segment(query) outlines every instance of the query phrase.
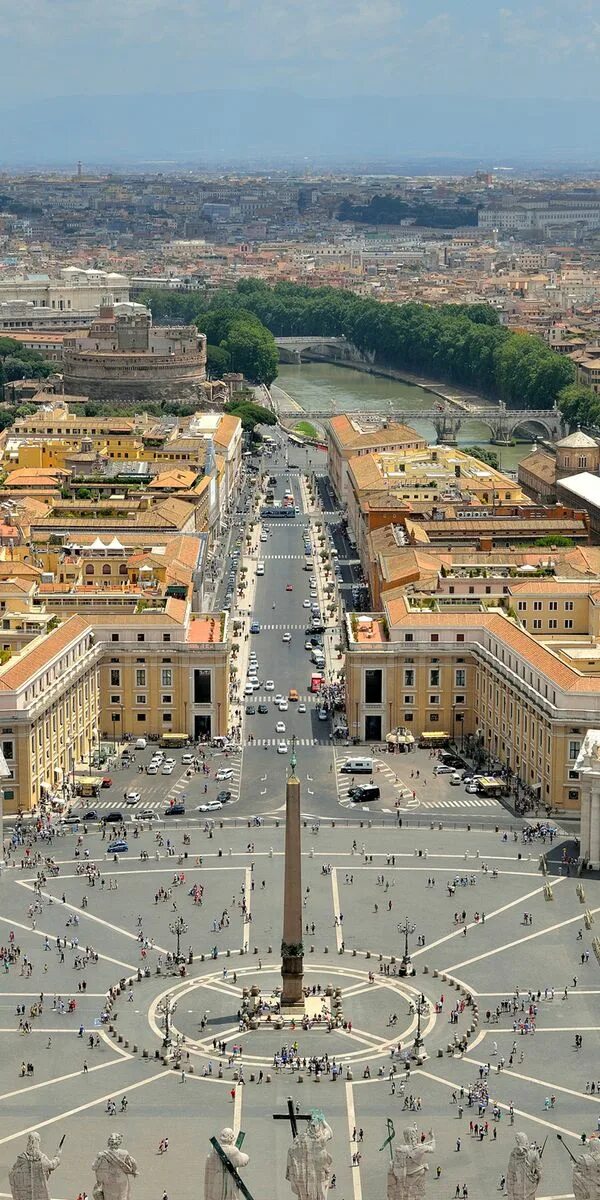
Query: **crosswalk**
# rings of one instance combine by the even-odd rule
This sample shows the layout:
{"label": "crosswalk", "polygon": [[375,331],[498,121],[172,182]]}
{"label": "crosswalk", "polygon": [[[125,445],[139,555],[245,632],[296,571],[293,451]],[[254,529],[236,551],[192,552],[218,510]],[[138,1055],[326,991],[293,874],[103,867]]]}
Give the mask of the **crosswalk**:
{"label": "crosswalk", "polygon": [[[255,692],[253,696],[246,698],[246,703],[255,704],[259,703],[274,704],[274,699],[275,693],[271,691],[263,694],[259,694]],[[312,693],[299,694],[298,699],[298,703],[311,703],[317,701],[317,695]],[[296,701],[291,701],[289,711],[292,712],[296,709]]]}
{"label": "crosswalk", "polygon": [[339,803],[342,807],[350,808],[354,811],[373,811],[373,806],[355,805],[349,794],[350,787],[372,782],[381,788],[385,778],[392,786],[393,795],[398,801],[398,807],[376,807],[376,812],[391,813],[415,811],[490,809],[502,812],[502,806],[498,800],[489,797],[475,796],[446,797],[439,799],[426,799],[416,795],[398,777],[396,772],[385,759],[375,758],[373,776],[365,775],[355,775],[354,783],[351,775],[341,773],[340,769],[344,760],[348,757],[347,753],[338,752],[336,766],[337,770],[336,779]]}
{"label": "crosswalk", "polygon": [[306,520],[296,517],[279,521],[274,519],[264,518],[264,522],[265,528],[270,530],[276,528],[285,528],[291,531],[295,529],[308,527]]}
{"label": "crosswalk", "polygon": [[308,560],[310,556],[306,556],[303,554],[275,554],[265,553],[261,555],[259,550],[259,556],[264,560],[301,560],[305,558]]}
{"label": "crosswalk", "polygon": [[[290,631],[288,632],[303,630],[306,628],[306,624],[301,624],[289,623],[285,624],[273,623],[261,623],[261,631],[279,631],[283,632]],[[307,619],[310,615],[307,611]]]}
{"label": "crosswalk", "polygon": [[[265,748],[277,746],[281,741],[285,741],[291,748],[291,742],[288,735],[281,735],[280,737],[270,738],[257,738],[253,743],[247,742],[247,748]],[[314,738],[297,738],[295,740],[296,747],[312,747],[320,745],[327,746],[331,745],[329,737]]]}

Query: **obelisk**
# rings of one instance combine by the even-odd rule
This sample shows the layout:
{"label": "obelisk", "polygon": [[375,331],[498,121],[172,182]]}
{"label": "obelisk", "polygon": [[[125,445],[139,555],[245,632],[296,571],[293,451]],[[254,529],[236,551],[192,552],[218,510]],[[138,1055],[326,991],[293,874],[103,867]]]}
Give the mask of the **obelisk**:
{"label": "obelisk", "polygon": [[281,950],[282,958],[282,990],[281,1003],[282,1009],[304,1007],[303,983],[302,902],[301,848],[300,782],[296,775],[295,737],[292,741],[292,753],[290,761],[290,771],[286,785],[286,811],[284,879],[283,930]]}

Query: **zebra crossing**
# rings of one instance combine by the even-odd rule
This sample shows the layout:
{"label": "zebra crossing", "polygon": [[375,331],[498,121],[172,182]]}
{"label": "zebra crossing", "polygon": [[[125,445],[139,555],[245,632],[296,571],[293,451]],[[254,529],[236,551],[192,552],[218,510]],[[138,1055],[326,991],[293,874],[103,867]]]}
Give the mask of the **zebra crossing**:
{"label": "zebra crossing", "polygon": [[[257,738],[251,742],[247,740],[247,748],[259,749],[277,746],[281,742],[291,743],[288,735],[282,735],[278,737],[270,738]],[[295,740],[296,747],[330,746],[330,742],[329,737],[315,738],[306,738],[296,738]]]}
{"label": "zebra crossing", "polygon": [[[276,708],[274,697],[276,693],[272,691],[261,694],[256,693],[246,698],[246,702],[252,704],[259,703],[272,704]],[[310,693],[298,695],[298,703],[309,703],[316,702],[318,698],[317,694]],[[297,711],[296,706],[296,701],[290,701],[290,712]],[[287,696],[283,698],[287,699]]]}
{"label": "zebra crossing", "polygon": [[302,554],[273,554],[265,553],[261,555],[259,549],[259,556],[264,560],[302,560],[309,557]]}
{"label": "zebra crossing", "polygon": [[[284,624],[274,623],[261,623],[261,631],[277,631],[288,632],[303,630],[306,628],[305,624],[296,623],[288,623]],[[311,616],[307,611],[307,619]]]}
{"label": "zebra crossing", "polygon": [[385,759],[375,758],[373,763],[374,769],[372,777],[367,775],[356,775],[354,782],[351,775],[341,773],[340,768],[347,756],[338,752],[336,764],[336,782],[340,806],[357,811],[373,812],[373,806],[355,805],[349,794],[350,788],[365,783],[372,782],[379,786],[387,779],[398,799],[398,806],[393,808],[379,807],[374,811],[385,813],[392,813],[421,810],[428,811],[486,808],[502,812],[502,806],[498,800],[484,796],[447,797],[436,799],[425,799],[417,796],[399,779],[395,771]]}

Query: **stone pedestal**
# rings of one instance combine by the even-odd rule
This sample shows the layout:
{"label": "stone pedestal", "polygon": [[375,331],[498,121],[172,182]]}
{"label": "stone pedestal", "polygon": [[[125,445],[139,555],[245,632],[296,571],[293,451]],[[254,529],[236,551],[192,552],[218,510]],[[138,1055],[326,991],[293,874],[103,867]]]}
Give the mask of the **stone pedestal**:
{"label": "stone pedestal", "polygon": [[592,729],[587,732],[574,767],[581,775],[581,816],[580,831],[581,857],[597,868],[600,862],[600,730]]}

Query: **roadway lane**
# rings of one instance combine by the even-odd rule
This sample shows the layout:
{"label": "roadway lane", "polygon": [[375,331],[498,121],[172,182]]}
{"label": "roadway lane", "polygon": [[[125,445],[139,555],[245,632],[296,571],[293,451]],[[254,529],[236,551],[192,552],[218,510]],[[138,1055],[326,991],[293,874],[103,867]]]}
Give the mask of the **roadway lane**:
{"label": "roadway lane", "polygon": [[[279,501],[289,484],[301,514],[295,519],[265,520],[262,527],[268,534],[268,542],[261,542],[258,555],[265,564],[265,575],[258,576],[252,618],[260,623],[261,632],[251,636],[251,649],[256,652],[259,663],[258,676],[262,683],[273,679],[274,691],[267,692],[263,686],[245,702],[268,704],[268,714],[244,717],[244,748],[240,807],[242,811],[255,814],[273,813],[282,808],[285,800],[285,782],[289,766],[289,754],[277,754],[276,741],[284,737],[289,747],[292,734],[297,740],[298,773],[302,784],[302,806],[305,814],[333,816],[337,808],[337,801],[330,734],[331,722],[318,720],[315,699],[309,692],[311,668],[310,653],[305,649],[306,629],[310,624],[310,609],[303,607],[303,601],[310,598],[309,573],[304,571],[303,534],[310,525],[302,504],[299,470],[294,466],[286,470],[285,449],[278,449],[272,458],[264,460],[263,472],[277,476],[276,496]],[[279,712],[272,699],[277,692],[287,697],[289,688],[295,688],[306,705],[306,713],[298,712],[298,704],[290,701],[287,712]],[[275,726],[279,719],[286,724],[285,734],[277,734]],[[295,447],[291,452],[292,462],[301,458]],[[290,643],[282,640],[286,631],[291,635]],[[255,745],[249,742],[249,734],[256,739]],[[292,585],[292,592],[286,591],[287,583]]]}

